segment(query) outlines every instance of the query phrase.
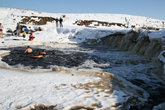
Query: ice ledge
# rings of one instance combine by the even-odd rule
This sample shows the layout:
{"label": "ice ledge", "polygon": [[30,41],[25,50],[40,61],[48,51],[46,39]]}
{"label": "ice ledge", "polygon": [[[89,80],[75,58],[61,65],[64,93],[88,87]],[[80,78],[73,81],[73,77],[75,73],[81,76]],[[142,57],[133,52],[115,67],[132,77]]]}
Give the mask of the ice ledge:
{"label": "ice ledge", "polygon": [[160,61],[162,61],[164,65],[163,68],[163,72],[165,76],[165,50],[163,50],[159,55],[158,57]]}
{"label": "ice ledge", "polygon": [[0,57],[2,57],[10,54],[10,51],[8,50],[0,50]]}

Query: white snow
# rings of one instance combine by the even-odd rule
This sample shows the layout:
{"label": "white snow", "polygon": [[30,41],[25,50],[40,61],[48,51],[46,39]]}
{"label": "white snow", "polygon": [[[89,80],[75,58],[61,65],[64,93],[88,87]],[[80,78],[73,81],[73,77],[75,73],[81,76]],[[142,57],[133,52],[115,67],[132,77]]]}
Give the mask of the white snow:
{"label": "white snow", "polygon": [[153,31],[153,32],[148,34],[151,39],[155,39],[154,38],[158,39],[159,38],[163,40],[164,37],[165,39],[165,29],[164,29],[157,31]]}
{"label": "white snow", "polygon": [[[24,109],[30,106],[34,106],[35,104],[56,105],[60,108],[65,107],[62,109],[66,110],[75,105],[91,106],[93,103],[102,104],[102,109],[105,109],[111,105],[117,103],[124,102],[128,97],[123,98],[125,95],[125,93],[121,91],[115,91],[110,95],[103,92],[96,93],[100,90],[98,89],[93,89],[93,91],[88,93],[88,91],[84,89],[75,88],[75,86],[86,83],[100,80],[100,77],[95,76],[91,75],[79,74],[74,73],[72,74],[64,72],[39,72],[35,73],[18,71],[2,69],[0,69],[0,89],[1,87],[0,96],[0,110],[14,110],[19,106]],[[73,24],[77,20],[92,20],[103,21],[113,23],[121,23],[129,25],[134,25],[137,27],[146,27],[144,26],[159,28],[165,28],[163,23],[165,21],[157,20],[145,17],[141,17],[128,15],[112,14],[72,14],[58,13],[60,14],[38,12],[27,10],[14,9],[6,8],[0,8],[0,22],[4,27],[4,34],[8,28],[15,30],[17,23],[22,19],[21,16],[38,16],[59,18],[63,15],[66,15],[63,22],[64,28],[56,28],[56,23],[54,22],[45,24],[47,25],[40,26],[44,31],[34,33],[35,38],[33,42],[28,41],[28,34],[24,40],[24,38],[12,36],[8,37],[0,38],[0,47],[10,47],[26,45],[41,45],[45,42],[50,43],[50,42],[63,43],[81,43],[89,39],[96,39],[118,32],[126,33],[132,30],[132,28],[127,28],[115,26],[108,27],[100,26],[94,28],[79,26]],[[150,38],[161,38],[165,36],[165,32],[163,29],[159,31],[154,31],[148,34]],[[27,24],[26,26],[34,28],[38,27],[31,24]],[[8,65],[6,64],[1,62],[1,65]],[[165,62],[161,55],[160,58]],[[86,62],[87,66],[90,62]],[[103,64],[103,66],[107,66],[107,64]],[[3,54],[2,51],[0,53]]]}
{"label": "white snow", "polygon": [[[84,88],[84,89],[80,86],[79,88],[79,84],[83,84],[91,82],[96,82],[102,79],[100,78],[95,76],[84,74],[76,74],[78,73],[67,74],[63,72],[44,72],[40,73],[40,72],[35,73],[14,71],[2,69],[0,69],[0,77],[1,88],[0,95],[1,93],[0,103],[0,109],[4,109],[4,110],[8,109],[11,110],[15,109],[19,106],[24,109],[24,108],[28,108],[29,106],[33,107],[35,105],[39,104],[52,105],[56,105],[64,107],[63,109],[66,109],[75,105],[79,105],[90,106],[95,103],[102,103],[103,108],[109,107],[110,104],[113,104],[119,102],[124,102],[126,99],[121,98],[125,95],[122,91],[115,91],[110,95],[104,92],[105,91],[101,92],[98,88],[93,89],[93,91],[88,93],[88,90]],[[96,92],[100,91],[99,94]],[[108,102],[110,103],[105,103]]]}
{"label": "white snow", "polygon": [[[41,27],[43,30],[42,32],[38,32],[34,33],[35,39],[33,40],[38,41],[43,41],[41,42],[52,41],[62,43],[80,43],[86,40],[87,39],[95,39],[106,36],[112,34],[116,32],[121,32],[126,33],[131,30],[131,28],[125,29],[127,28],[116,26],[107,27],[103,26],[98,26],[97,28],[93,28],[81,26],[74,25],[75,21],[80,20],[93,20],[105,22],[114,23],[121,23],[127,25],[129,24],[130,26],[133,25],[137,27],[144,27],[148,26],[149,27],[160,28],[164,28],[164,23],[165,21],[152,19],[151,18],[136,16],[127,15],[113,14],[72,14],[58,13],[60,14],[48,13],[38,12],[27,10],[14,9],[6,8],[0,8],[0,14],[1,12],[0,21],[4,27],[4,33],[9,28],[15,31],[16,25],[22,18],[22,16],[32,16],[51,17],[58,18],[63,16],[64,14],[66,18],[63,18],[64,22],[63,21],[64,28],[56,28],[56,23],[54,22],[50,23],[49,21],[46,25],[40,26],[35,26],[31,24],[27,24],[27,27],[31,27],[33,29],[37,27]],[[153,37],[155,32],[154,31],[153,36],[151,32],[151,37]]]}

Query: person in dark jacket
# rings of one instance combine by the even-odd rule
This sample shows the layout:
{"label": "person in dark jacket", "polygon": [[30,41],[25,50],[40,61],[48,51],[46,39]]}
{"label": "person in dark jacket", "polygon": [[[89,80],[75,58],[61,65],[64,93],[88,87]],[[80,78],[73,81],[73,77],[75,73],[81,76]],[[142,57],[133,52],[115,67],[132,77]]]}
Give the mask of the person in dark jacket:
{"label": "person in dark jacket", "polygon": [[56,27],[58,27],[58,20],[59,22],[58,18],[55,18],[56,23]]}
{"label": "person in dark jacket", "polygon": [[16,36],[20,36],[21,30],[21,26],[18,22],[17,24],[16,31]]}
{"label": "person in dark jacket", "polygon": [[29,33],[29,29],[27,28],[26,27],[24,31],[26,32],[27,35]]}
{"label": "person in dark jacket", "polygon": [[60,25],[60,27],[63,27],[63,23],[62,25],[63,19],[61,18],[59,19]]}

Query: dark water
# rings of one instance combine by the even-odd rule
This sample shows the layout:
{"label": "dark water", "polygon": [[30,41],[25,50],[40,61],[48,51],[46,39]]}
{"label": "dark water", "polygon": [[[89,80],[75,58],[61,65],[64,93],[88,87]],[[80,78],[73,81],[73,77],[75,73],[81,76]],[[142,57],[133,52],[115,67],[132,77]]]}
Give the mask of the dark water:
{"label": "dark water", "polygon": [[32,70],[33,69],[38,68],[38,66],[39,66],[44,69],[50,69],[52,65],[63,66],[71,68],[72,67],[76,67],[80,65],[88,58],[86,54],[78,52],[67,53],[59,50],[46,50],[46,54],[47,53],[43,58],[37,58],[31,57],[38,55],[42,50],[43,49],[35,48],[33,46],[33,53],[31,54],[24,54],[26,47],[17,47],[15,48],[9,48],[10,51],[11,49],[11,54],[7,56],[3,57],[2,61],[6,62],[7,63],[12,66],[20,64],[24,66],[30,66]]}
{"label": "dark water", "polygon": [[150,83],[147,83],[146,81],[139,79],[134,79],[129,82],[131,82],[136,85],[142,88],[148,92],[150,96],[148,100],[145,104],[141,106],[137,105],[136,106],[132,106],[130,110],[152,110],[153,106],[158,105],[161,103],[163,103],[165,100],[165,84],[160,81],[154,82],[154,84],[151,80]]}
{"label": "dark water", "polygon": [[[165,83],[155,76],[152,72],[152,70],[157,67],[152,63],[152,62],[145,58],[141,56],[136,55],[132,55],[126,52],[121,51],[116,49],[111,49],[106,47],[94,46],[84,46],[73,48],[56,48],[56,49],[50,47],[32,46],[33,52],[34,53],[30,54],[24,54],[26,47],[22,47],[8,48],[7,50],[11,50],[11,54],[2,58],[2,60],[12,66],[18,65],[19,64],[25,66],[31,67],[31,69],[34,69],[39,67],[45,69],[51,69],[51,66],[61,66],[71,68],[85,68],[92,69],[99,68],[106,72],[114,73],[124,78],[128,81],[129,81],[133,84],[143,89],[148,92],[150,96],[147,102],[143,105],[137,105],[131,106],[130,110],[152,110],[153,106],[157,105],[165,101]],[[36,56],[40,52],[41,52],[43,48],[46,49],[47,55],[46,55],[42,58],[34,58],[31,56]],[[84,63],[87,61],[90,61],[89,64]],[[102,66],[102,64],[107,64],[107,66]]]}

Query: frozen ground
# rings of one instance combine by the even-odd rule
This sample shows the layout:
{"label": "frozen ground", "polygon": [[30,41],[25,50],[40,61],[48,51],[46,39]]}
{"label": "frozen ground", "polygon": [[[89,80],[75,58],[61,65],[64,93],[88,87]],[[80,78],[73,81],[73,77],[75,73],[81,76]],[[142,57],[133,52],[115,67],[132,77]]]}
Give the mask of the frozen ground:
{"label": "frozen ground", "polygon": [[[0,109],[5,110],[13,110],[17,109],[26,110],[30,110],[36,106],[44,107],[44,106],[60,110],[71,110],[74,108],[79,109],[100,110],[119,109],[121,108],[133,110],[140,108],[151,110],[153,106],[165,101],[164,90],[165,85],[153,72],[157,66],[146,58],[115,49],[96,46],[88,46],[80,45],[80,43],[93,39],[97,39],[115,33],[127,33],[132,30],[131,26],[135,26],[135,30],[137,28],[148,27],[159,28],[161,31],[151,31],[141,30],[142,34],[146,34],[152,39],[164,39],[164,21],[144,17],[140,17],[128,15],[108,14],[58,14],[37,12],[28,10],[10,9],[0,8],[0,22],[3,24],[5,37],[0,39],[0,56],[2,57],[0,63],[0,89],[1,87],[0,96]],[[51,66],[47,68],[43,66],[37,67],[35,61],[26,63],[19,59],[17,55],[19,51],[18,47],[24,46],[21,51],[29,44],[32,48],[44,48],[49,51],[52,49],[57,52],[61,52],[60,55],[64,55],[62,60],[70,60],[74,59],[72,55],[78,56],[80,62],[79,65],[73,65],[69,67],[65,64],[55,63]],[[64,28],[56,28],[56,22],[48,22],[44,25],[35,25],[31,23],[23,24],[34,29],[40,27],[44,30],[34,33],[35,39],[31,42],[28,41],[28,34],[26,38],[11,36],[7,36],[6,32],[8,28],[15,30],[16,24],[22,20],[26,16],[55,17],[61,17],[65,15],[63,24]],[[108,27],[99,25],[95,27],[95,23],[90,24],[90,27],[80,26],[73,24],[78,20],[94,20],[111,23],[121,23],[128,26],[128,28],[117,26],[116,25]],[[16,56],[9,55],[11,50],[18,49],[13,55]],[[14,64],[13,58],[17,58],[18,63]],[[35,69],[30,68],[33,63],[35,68]],[[22,58],[24,54],[19,53]],[[85,58],[81,61],[81,60],[85,54]],[[163,56],[160,57],[164,61]],[[60,58],[55,60],[60,61]],[[5,56],[7,60],[4,60]],[[36,18],[35,20],[40,20]]]}
{"label": "frozen ground", "polygon": [[[37,104],[53,105],[58,106],[58,109],[62,109],[75,105],[79,105],[81,102],[81,105],[90,106],[90,104],[101,103],[100,101],[98,100],[103,100],[110,101],[114,103],[116,102],[116,98],[113,98],[103,97],[108,94],[103,92],[101,93],[94,93],[100,90],[93,90],[93,92],[92,93],[88,93],[88,91],[84,89],[80,89],[74,88],[80,84],[83,84],[88,82],[99,81],[100,79],[99,77],[95,77],[91,75],[74,75],[74,73],[70,74],[68,74],[61,72],[57,72],[35,73],[31,73],[14,71],[1,69],[0,72],[0,81],[1,85],[0,108],[2,110],[11,110],[20,108],[24,109],[30,106]],[[103,105],[101,106],[109,106],[105,103],[102,103]]]}
{"label": "frozen ground", "polygon": [[[30,69],[32,64],[29,61],[29,66],[25,65],[20,61],[20,65],[12,65],[10,66],[2,62],[4,68],[14,67],[18,71],[14,71],[1,69],[0,75],[1,77],[0,81],[2,90],[0,94],[1,94],[0,104],[2,109],[7,109],[11,110],[16,108],[29,109],[29,107],[33,107],[39,104],[49,105],[54,105],[58,109],[65,109],[67,110],[73,107],[78,106],[89,107],[97,109],[107,109],[113,106],[114,104],[127,102],[127,98],[128,100],[131,95],[128,91],[115,89],[112,93],[110,88],[106,88],[94,87],[101,84],[100,81],[104,81],[102,78],[92,74],[89,72],[80,72],[90,70],[93,72],[97,71],[104,72],[112,73],[132,83],[132,89],[136,90],[138,86],[138,88],[145,94],[145,98],[151,102],[145,101],[145,106],[143,107],[149,106],[150,109],[154,105],[156,105],[164,100],[163,95],[164,87],[164,83],[157,78],[152,72],[156,67],[152,62],[142,56],[132,55],[127,52],[115,49],[105,47],[97,46],[87,46],[71,44],[51,44],[50,42],[49,46],[42,46],[44,45],[36,46],[32,46],[33,50],[40,48],[46,48],[48,52],[48,50],[57,50],[55,54],[60,54],[57,52],[61,51],[68,56],[63,56],[63,59],[70,57],[70,59],[74,58],[73,53],[81,53],[80,56],[85,55],[84,59],[80,65],[72,66],[68,68],[68,64],[64,65],[56,64],[48,68],[44,68],[44,66],[37,67],[33,70]],[[54,71],[54,68],[66,68],[66,70],[60,70],[64,72]],[[84,85],[88,84],[92,83],[93,88]],[[22,72],[19,70],[29,71],[33,71],[35,73],[29,72]],[[15,59],[20,56],[16,52]],[[46,64],[47,59],[42,59]],[[50,71],[48,72],[36,72],[38,71]],[[20,47],[13,47],[16,49],[18,48],[20,51]],[[129,86],[125,82],[123,84]],[[38,62],[35,60],[34,64]],[[109,87],[111,84],[109,82]],[[115,84],[118,85],[118,83]]]}
{"label": "frozen ground", "polygon": [[[103,83],[107,83],[107,81],[102,79],[102,78],[92,74],[90,74],[90,71],[85,72],[85,67],[77,67],[81,70],[75,71],[76,66],[73,71],[70,70],[62,72],[37,72],[39,70],[35,70],[36,72],[22,72],[20,68],[15,69],[18,71],[0,69],[0,76],[1,89],[0,93],[1,95],[0,102],[0,108],[8,110],[19,109],[29,109],[34,107],[34,106],[42,104],[50,106],[51,105],[55,107],[56,109],[60,110],[65,109],[63,110],[68,110],[75,107],[83,108],[83,107],[87,108],[104,109],[113,108],[116,104],[125,102],[130,97],[128,94],[118,90],[113,90],[109,88],[111,84],[109,81],[107,86]],[[90,53],[95,50],[89,48],[77,47],[77,45],[73,45],[66,44],[57,44],[56,47],[57,50],[62,50],[67,53],[78,52],[86,53]],[[92,73],[95,72],[91,69],[96,69],[92,66],[94,64],[89,61],[86,62],[92,63],[90,64],[84,64],[84,66],[89,67]],[[70,48],[61,48],[66,46],[66,45]],[[6,68],[10,68],[7,66],[6,64]],[[97,70],[101,70],[99,67]],[[23,68],[24,66],[19,65]],[[42,48],[45,46],[41,46]],[[46,70],[49,71],[51,70]]]}

